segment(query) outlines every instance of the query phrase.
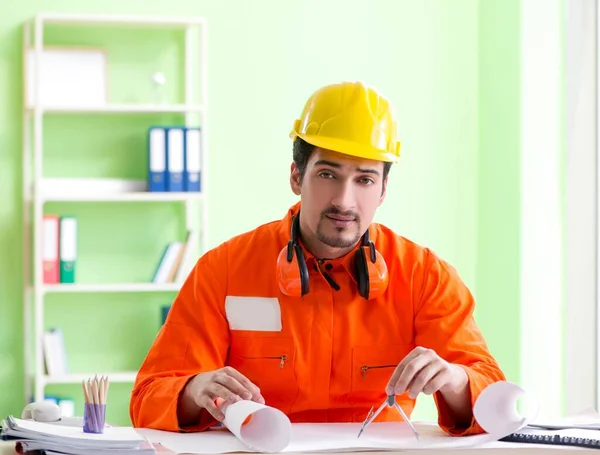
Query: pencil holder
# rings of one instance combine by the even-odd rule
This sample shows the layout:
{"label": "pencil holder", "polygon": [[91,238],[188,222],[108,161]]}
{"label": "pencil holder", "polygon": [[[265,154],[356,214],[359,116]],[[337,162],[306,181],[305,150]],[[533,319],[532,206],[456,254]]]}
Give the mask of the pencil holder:
{"label": "pencil holder", "polygon": [[84,416],[83,431],[86,433],[94,433],[98,434],[103,433],[105,424],[105,418],[106,406],[105,404],[85,403],[84,408]]}

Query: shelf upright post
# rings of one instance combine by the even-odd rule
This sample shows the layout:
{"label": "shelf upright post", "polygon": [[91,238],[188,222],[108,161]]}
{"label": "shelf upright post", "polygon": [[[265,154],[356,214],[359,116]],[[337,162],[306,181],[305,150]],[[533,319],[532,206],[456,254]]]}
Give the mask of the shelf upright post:
{"label": "shelf upright post", "polygon": [[208,50],[207,37],[208,33],[207,28],[207,20],[203,20],[200,33],[201,44],[200,47],[200,69],[201,85],[200,103],[203,107],[202,114],[202,123],[201,146],[202,150],[201,173],[202,191],[206,193],[206,197],[202,198],[202,238],[201,242],[202,246],[202,253],[208,252],[208,212],[209,202],[208,191],[209,185],[208,154],[208,132],[209,118],[208,87],[208,82],[207,78],[208,72]]}
{"label": "shelf upright post", "polygon": [[[187,25],[185,28],[184,51],[184,85],[185,97],[184,101],[187,108],[192,105],[194,99],[192,90],[193,84],[193,65],[192,56],[193,34],[194,30],[192,25]],[[186,198],[185,205],[185,223],[187,231],[194,229],[192,220],[193,218],[193,207],[190,200]],[[197,113],[193,113],[188,109],[185,110],[185,127],[191,126],[193,119],[197,118]]]}
{"label": "shelf upright post", "polygon": [[[186,126],[191,126],[194,121],[198,122],[201,129],[201,148],[202,152],[201,171],[201,193],[206,196],[207,180],[206,159],[207,151],[205,138],[207,133],[206,84],[206,38],[206,21],[202,20],[197,23],[188,25],[185,30],[185,104],[190,107],[198,97],[198,102],[202,107],[199,112],[186,111],[185,120]],[[194,229],[197,221],[194,217],[193,213],[200,214],[201,246],[201,254],[205,252],[207,248],[207,197],[201,197],[201,210],[194,212],[190,201],[186,201],[186,226],[188,230]],[[197,62],[199,66],[194,67],[194,60],[200,52],[200,58]],[[194,88],[200,87],[199,94]]]}
{"label": "shelf upright post", "polygon": [[33,214],[34,224],[34,254],[33,258],[34,266],[34,278],[33,283],[35,326],[34,333],[35,355],[35,401],[41,401],[44,397],[44,387],[43,378],[44,366],[42,345],[43,341],[44,319],[44,310],[42,288],[42,234],[43,206],[41,190],[41,183],[43,175],[43,140],[41,86],[41,66],[44,37],[44,28],[43,19],[38,14],[35,18],[34,44],[35,48],[34,56],[34,84],[35,88],[34,99],[34,133],[33,186],[34,193],[33,202],[34,210]]}
{"label": "shelf upright post", "polygon": [[[31,302],[32,295],[31,288],[31,234],[32,230],[31,223],[32,194],[31,167],[31,117],[30,112],[24,104],[23,109],[23,197],[23,229],[24,233],[23,244],[23,310],[24,384],[24,404],[29,403],[32,397],[32,371],[31,366],[32,342],[31,323],[32,319]],[[23,65],[25,68],[28,49],[31,47],[31,27],[28,20],[24,25],[23,48]]]}

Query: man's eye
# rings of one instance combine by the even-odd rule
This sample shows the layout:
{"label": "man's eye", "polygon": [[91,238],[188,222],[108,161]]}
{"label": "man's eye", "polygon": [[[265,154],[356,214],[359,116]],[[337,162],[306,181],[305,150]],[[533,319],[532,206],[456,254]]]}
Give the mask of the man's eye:
{"label": "man's eye", "polygon": [[370,178],[365,177],[360,179],[360,183],[367,185],[374,183],[374,181]]}
{"label": "man's eye", "polygon": [[318,175],[325,178],[331,178],[334,176],[329,172],[322,172]]}

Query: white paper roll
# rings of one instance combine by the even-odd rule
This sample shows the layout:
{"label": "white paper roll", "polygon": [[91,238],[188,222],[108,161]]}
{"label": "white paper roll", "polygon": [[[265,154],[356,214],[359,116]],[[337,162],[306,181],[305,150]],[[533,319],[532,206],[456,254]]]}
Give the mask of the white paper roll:
{"label": "white paper roll", "polygon": [[[247,400],[243,400],[221,407],[225,415],[224,424],[233,434],[249,448],[254,451],[271,453],[283,451],[290,442],[292,433],[290,420],[284,413],[275,408]],[[244,423],[250,417],[250,421]]]}
{"label": "white paper roll", "polygon": [[539,403],[534,404],[536,409],[525,415],[520,414],[517,407],[519,399],[527,395],[524,389],[514,383],[505,381],[491,384],[482,391],[475,404],[473,410],[474,417],[485,432],[499,439],[524,427],[534,419],[539,409]]}

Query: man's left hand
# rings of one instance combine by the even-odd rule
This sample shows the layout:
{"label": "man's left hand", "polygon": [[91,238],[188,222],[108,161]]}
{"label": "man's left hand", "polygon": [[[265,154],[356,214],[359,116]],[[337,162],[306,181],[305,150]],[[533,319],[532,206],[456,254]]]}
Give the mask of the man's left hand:
{"label": "man's left hand", "polygon": [[415,399],[420,392],[430,395],[439,391],[443,394],[461,394],[466,388],[468,384],[468,377],[463,368],[445,361],[433,350],[421,347],[416,347],[401,361],[394,371],[386,387],[386,394],[391,395],[399,395],[409,391],[409,397]]}

